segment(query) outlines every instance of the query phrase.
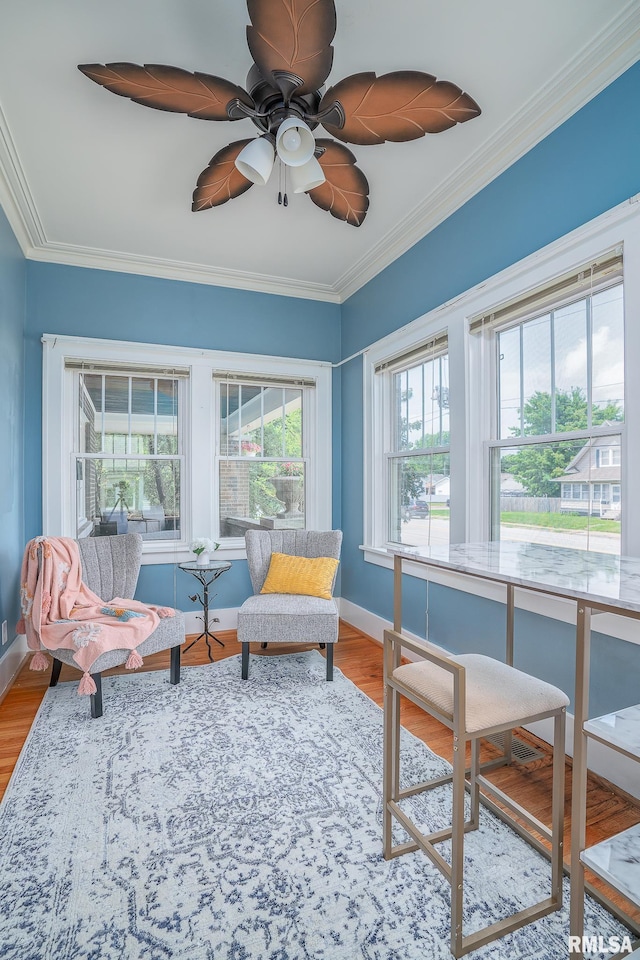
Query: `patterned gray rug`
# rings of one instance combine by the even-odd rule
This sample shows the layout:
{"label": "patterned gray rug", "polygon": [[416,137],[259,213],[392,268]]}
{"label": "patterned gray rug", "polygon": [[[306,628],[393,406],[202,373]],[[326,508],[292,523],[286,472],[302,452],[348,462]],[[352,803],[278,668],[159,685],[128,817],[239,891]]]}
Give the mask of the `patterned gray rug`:
{"label": "patterned gray rug", "polygon": [[[87,698],[77,696],[77,683],[63,684],[48,691],[0,810],[0,956],[5,960],[303,960],[444,960],[448,957],[448,885],[423,854],[414,853],[388,863],[381,856],[381,710],[338,671],[334,683],[325,683],[325,662],[314,652],[286,657],[252,658],[250,681],[241,682],[238,657],[184,670],[180,686],[172,687],[165,672],[105,679],[105,717],[89,720]],[[485,810],[482,829],[468,836],[465,850],[468,870],[466,933],[547,894],[549,870],[546,862]],[[567,956],[567,910],[534,923],[473,955],[494,960],[551,960]],[[447,765],[407,733],[405,771],[422,779]],[[423,802],[422,817],[436,829],[447,821],[445,789]],[[622,931],[599,906],[589,904],[589,932],[607,937]]]}

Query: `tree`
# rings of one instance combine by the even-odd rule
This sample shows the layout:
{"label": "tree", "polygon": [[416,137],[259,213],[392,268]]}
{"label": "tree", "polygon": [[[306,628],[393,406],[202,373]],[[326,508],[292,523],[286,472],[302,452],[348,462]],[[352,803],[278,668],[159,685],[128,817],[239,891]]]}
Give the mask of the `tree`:
{"label": "tree", "polygon": [[[569,463],[576,454],[575,445],[555,442],[542,445],[524,446],[518,453],[502,457],[502,470],[512,474],[525,488],[527,495],[538,497],[559,497],[559,485],[555,479],[563,475]],[[573,386],[569,391],[556,391],[555,410],[555,433],[588,429],[588,405],[583,390]],[[539,436],[552,433],[552,405],[550,392],[536,391],[526,403],[523,409],[523,431],[525,436]],[[608,421],[622,421],[622,411],[617,403],[609,402],[604,407],[592,407],[592,425],[598,425]],[[512,435],[519,436],[519,428],[512,428]]]}

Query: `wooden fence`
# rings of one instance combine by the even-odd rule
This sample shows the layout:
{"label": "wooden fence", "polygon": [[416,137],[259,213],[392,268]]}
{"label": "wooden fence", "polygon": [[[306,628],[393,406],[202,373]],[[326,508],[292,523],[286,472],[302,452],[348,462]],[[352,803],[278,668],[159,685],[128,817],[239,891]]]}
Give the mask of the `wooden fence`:
{"label": "wooden fence", "polygon": [[528,497],[503,497],[500,498],[500,512],[552,513],[560,513],[560,506],[561,502],[560,498]]}

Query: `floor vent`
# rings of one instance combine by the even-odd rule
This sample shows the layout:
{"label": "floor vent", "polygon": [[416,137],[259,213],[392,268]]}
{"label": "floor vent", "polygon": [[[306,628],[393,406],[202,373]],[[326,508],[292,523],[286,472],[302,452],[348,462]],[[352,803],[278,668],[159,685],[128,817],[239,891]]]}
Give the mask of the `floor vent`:
{"label": "floor vent", "polygon": [[[544,753],[532,747],[513,734],[512,739],[512,756],[514,761],[521,764],[526,764],[545,757]],[[504,733],[498,733],[484,739],[504,753]]]}

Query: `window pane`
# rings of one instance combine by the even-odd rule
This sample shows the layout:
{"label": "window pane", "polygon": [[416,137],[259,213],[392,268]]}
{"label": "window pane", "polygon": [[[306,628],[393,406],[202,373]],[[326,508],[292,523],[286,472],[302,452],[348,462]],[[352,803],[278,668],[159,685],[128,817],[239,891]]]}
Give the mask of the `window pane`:
{"label": "window pane", "polygon": [[131,407],[130,428],[131,438],[130,453],[137,454],[151,454],[156,452],[155,447],[155,384],[153,379],[147,378],[131,378]]}
{"label": "window pane", "polygon": [[302,457],[303,446],[302,427],[302,390],[277,387],[263,387],[254,385],[222,383],[221,390],[220,452],[222,456],[238,456],[270,458]]}
{"label": "window pane", "polygon": [[519,435],[521,431],[520,364],[520,328],[517,327],[498,334],[499,380],[499,437],[504,438]]}
{"label": "window pane", "polygon": [[220,460],[220,537],[244,536],[247,529],[280,529],[305,528],[305,465],[303,461],[271,462],[259,458],[245,457],[236,460]]}
{"label": "window pane", "polygon": [[145,540],[180,539],[180,460],[153,460],[82,458],[76,458],[76,500],[77,536],[101,536],[135,532],[140,533]]}
{"label": "window pane", "polygon": [[178,381],[170,379],[158,379],[156,383],[156,453],[165,455],[178,454]]}
{"label": "window pane", "polygon": [[105,451],[120,454],[178,454],[178,381],[171,379],[85,374],[79,376],[79,402],[80,408],[79,451],[89,453]]}
{"label": "window pane", "polygon": [[620,436],[583,441],[563,441],[526,445],[519,448],[495,448],[492,466],[492,539],[548,544],[618,554],[620,550],[620,530],[621,522],[620,497],[608,500],[608,484],[613,481],[620,491],[620,465],[597,466],[598,443],[613,449],[619,448]]}
{"label": "window pane", "polygon": [[419,546],[434,544],[445,544],[449,542],[449,503],[450,491],[449,454],[434,454],[417,457],[395,457],[391,459],[389,532],[388,537],[389,541]]}
{"label": "window pane", "polygon": [[592,304],[593,373],[592,378],[593,415],[594,423],[622,420],[624,415],[624,347],[623,322],[623,288],[621,284],[593,296]]}
{"label": "window pane", "polygon": [[554,312],[555,382],[555,432],[565,432],[587,428],[587,330],[586,326],[587,308],[585,299]]}
{"label": "window pane", "polygon": [[79,405],[78,438],[78,448],[80,452],[89,453],[94,453],[102,451],[102,376],[82,374],[79,377],[79,384],[78,401]]}
{"label": "window pane", "polygon": [[[524,433],[529,434],[548,434],[552,429],[551,404],[546,402],[546,398],[551,396],[552,385],[551,380],[551,324],[549,314],[525,323],[522,330],[523,399],[524,405]],[[531,422],[535,411],[535,422]]]}
{"label": "window pane", "polygon": [[393,449],[398,451],[436,446],[446,446],[449,442],[449,389],[448,356],[444,355],[417,365],[394,375],[394,400],[395,404]]}

